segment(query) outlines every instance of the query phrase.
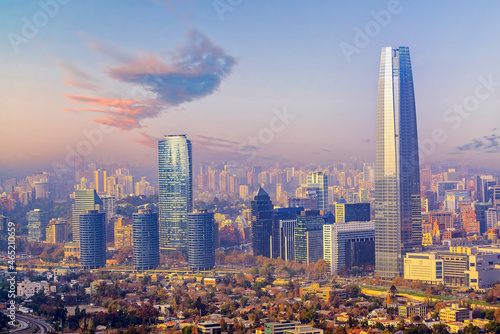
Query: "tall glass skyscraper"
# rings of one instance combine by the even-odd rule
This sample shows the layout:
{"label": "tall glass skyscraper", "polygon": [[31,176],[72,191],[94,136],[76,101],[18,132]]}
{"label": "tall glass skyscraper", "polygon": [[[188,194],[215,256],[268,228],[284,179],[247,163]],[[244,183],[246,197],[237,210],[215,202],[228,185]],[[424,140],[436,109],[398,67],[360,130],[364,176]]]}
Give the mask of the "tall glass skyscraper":
{"label": "tall glass skyscraper", "polygon": [[190,270],[197,271],[210,270],[214,268],[215,264],[214,226],[214,214],[205,210],[196,210],[196,211],[188,214],[188,266]]}
{"label": "tall glass skyscraper", "polygon": [[85,269],[94,269],[105,266],[106,262],[106,249],[105,226],[105,213],[99,213],[98,210],[87,210],[86,212],[79,215],[80,231],[80,260],[81,266]]}
{"label": "tall glass skyscraper", "polygon": [[263,189],[259,188],[251,202],[251,234],[253,251],[253,255],[256,256],[262,255],[262,256],[270,258],[272,254],[272,236],[273,214],[273,204],[267,192]]}
{"label": "tall glass skyscraper", "polygon": [[72,239],[75,243],[80,241],[80,214],[84,213],[88,210],[96,210],[101,211],[103,202],[94,189],[84,189],[82,190],[75,190],[74,195],[75,200],[72,206]]}
{"label": "tall glass skyscraper", "polygon": [[138,213],[133,213],[133,248],[134,268],[137,270],[146,270],[153,269],[159,266],[159,239],[158,218],[158,214],[154,213],[150,210],[141,209]]}
{"label": "tall glass skyscraper", "polygon": [[394,48],[386,47],[382,49],[381,55],[378,90],[376,143],[375,198],[375,233],[376,271],[382,278],[393,278],[399,275],[403,276],[403,259],[406,252],[421,250],[421,214],[417,207],[420,201],[419,158],[415,100],[409,48],[405,47]]}
{"label": "tall glass skyscraper", "polygon": [[186,135],[167,135],[164,139],[159,141],[159,216],[160,250],[164,255],[178,250],[187,255],[187,214],[191,212],[193,208],[192,181],[192,156],[191,141],[187,139]]}

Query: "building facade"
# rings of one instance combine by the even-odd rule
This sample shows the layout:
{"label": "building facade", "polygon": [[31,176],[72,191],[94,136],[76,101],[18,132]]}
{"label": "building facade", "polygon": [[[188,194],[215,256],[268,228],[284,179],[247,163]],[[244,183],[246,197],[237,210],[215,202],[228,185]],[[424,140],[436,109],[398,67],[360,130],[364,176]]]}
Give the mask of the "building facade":
{"label": "building facade", "polygon": [[35,209],[26,213],[26,217],[28,224],[28,235],[27,240],[30,241],[40,242],[45,241],[46,233],[46,229],[48,221],[48,217],[47,213],[39,209]]}
{"label": "building facade", "polygon": [[188,266],[191,271],[201,271],[210,270],[215,267],[215,256],[214,233],[214,214],[205,210],[196,210],[193,212],[188,214]]}
{"label": "building facade", "polygon": [[52,219],[47,226],[46,231],[46,243],[62,243],[68,241],[68,225],[67,220],[59,218],[57,219]]}
{"label": "building facade", "polygon": [[316,192],[317,204],[317,209],[323,211],[324,213],[328,211],[328,203],[329,205],[328,196],[328,179],[327,175],[322,172],[310,172],[307,176],[307,188],[312,189]]}
{"label": "building facade", "polygon": [[330,264],[330,272],[333,274],[338,274],[341,267],[348,269],[354,266],[363,267],[367,265],[375,265],[375,222],[352,222],[343,224],[339,223],[323,225],[323,259]]}
{"label": "building facade", "polygon": [[253,253],[255,257],[261,255],[265,257],[271,257],[272,243],[273,208],[272,202],[268,194],[261,188],[259,188],[251,202],[251,234]]}
{"label": "building facade", "polygon": [[314,263],[323,258],[323,230],[324,220],[319,210],[307,210],[299,212],[301,213],[297,218],[297,224],[294,233],[294,245],[295,261],[299,263],[309,264]]}
{"label": "building facade", "polygon": [[420,210],[415,210],[416,203],[414,195],[420,195],[420,181],[416,111],[410,55],[408,47],[400,47],[396,49],[385,47],[381,53],[378,93],[377,114],[376,152],[375,195],[376,272],[383,278],[393,278],[403,273],[403,257],[407,252],[421,249],[421,231],[418,222],[420,218],[412,216],[420,214]]}
{"label": "building facade", "polygon": [[150,210],[139,210],[139,212],[133,214],[133,242],[134,268],[137,270],[147,270],[157,268],[159,265],[160,260],[159,245],[159,235],[158,214],[154,213]]}
{"label": "building facade", "polygon": [[72,240],[76,242],[80,242],[80,225],[79,221],[81,213],[84,213],[88,210],[101,210],[102,202],[95,189],[83,189],[81,190],[75,190],[74,195],[74,203],[72,207],[72,221],[71,225],[72,235]]}
{"label": "building facade", "polygon": [[83,269],[94,269],[105,266],[106,262],[106,251],[105,228],[105,213],[101,213],[97,210],[88,210],[84,213],[80,214],[80,263]]}
{"label": "building facade", "polygon": [[192,161],[192,154],[191,141],[187,139],[186,135],[167,135],[164,139],[159,141],[158,145],[159,155],[159,214],[160,252],[167,254],[176,251],[187,254],[187,215],[193,210],[193,203],[192,184],[193,180]]}

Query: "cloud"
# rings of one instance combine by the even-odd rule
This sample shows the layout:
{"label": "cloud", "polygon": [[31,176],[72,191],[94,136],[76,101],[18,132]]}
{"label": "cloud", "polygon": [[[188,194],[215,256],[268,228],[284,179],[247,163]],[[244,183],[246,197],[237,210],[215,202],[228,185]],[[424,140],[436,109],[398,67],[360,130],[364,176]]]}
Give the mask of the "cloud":
{"label": "cloud", "polygon": [[208,136],[198,135],[196,137],[196,145],[202,149],[207,150],[221,152],[231,152],[229,153],[244,155],[261,151],[263,147],[256,145],[251,145],[244,142],[238,142],[221,138],[212,137]]}
{"label": "cloud", "polygon": [[459,152],[463,152],[472,151],[487,153],[500,153],[500,136],[495,134],[490,134],[492,135],[487,135],[480,138],[475,138],[470,142],[464,145],[460,146],[456,148]]}
{"label": "cloud", "polygon": [[161,139],[148,134],[144,131],[140,133],[139,137],[137,137],[133,138],[133,141],[151,148],[156,149],[158,148],[158,141]]}
{"label": "cloud", "polygon": [[81,89],[96,91],[98,90],[97,84],[97,80],[93,77],[79,69],[78,69],[72,64],[60,59],[56,60],[58,65],[62,70],[62,78],[64,83],[71,86]]}
{"label": "cloud", "polygon": [[[108,78],[128,87],[129,94],[116,94],[112,97],[73,95],[66,95],[72,102],[87,105],[84,107],[64,109],[71,111],[84,111],[104,114],[103,117],[91,118],[95,122],[110,125],[126,131],[143,128],[142,122],[146,119],[156,118],[172,107],[176,107],[184,103],[198,100],[216,92],[225,78],[230,74],[237,61],[231,56],[227,55],[221,47],[213,45],[212,41],[200,32],[192,31],[187,34],[186,43],[173,52],[171,57],[167,58],[156,53],[143,53],[138,56],[130,56],[110,46],[96,42],[88,43],[89,48],[113,59],[116,63],[109,66],[107,73]],[[60,65],[63,70],[64,81],[68,84],[78,88],[94,90],[97,94],[98,90],[91,77],[62,61]]]}

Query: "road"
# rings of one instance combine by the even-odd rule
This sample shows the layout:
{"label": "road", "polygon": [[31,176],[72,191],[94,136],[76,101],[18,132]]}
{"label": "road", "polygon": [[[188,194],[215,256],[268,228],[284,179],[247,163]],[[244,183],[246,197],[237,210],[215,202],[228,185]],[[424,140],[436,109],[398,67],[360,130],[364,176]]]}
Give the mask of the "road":
{"label": "road", "polygon": [[41,333],[47,333],[55,330],[54,329],[51,324],[49,324],[43,321],[44,320],[37,319],[16,313],[16,319],[18,319],[24,321],[29,321],[37,325],[42,329]]}

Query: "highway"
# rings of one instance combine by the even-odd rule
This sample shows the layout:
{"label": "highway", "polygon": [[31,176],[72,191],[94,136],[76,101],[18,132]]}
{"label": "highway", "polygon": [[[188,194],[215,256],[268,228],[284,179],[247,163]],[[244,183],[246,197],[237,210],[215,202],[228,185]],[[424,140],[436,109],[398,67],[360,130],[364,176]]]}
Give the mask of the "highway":
{"label": "highway", "polygon": [[55,330],[54,329],[51,324],[49,324],[43,321],[44,320],[37,319],[16,313],[16,320],[18,319],[25,322],[29,321],[37,325],[41,328],[41,333],[47,333]]}

